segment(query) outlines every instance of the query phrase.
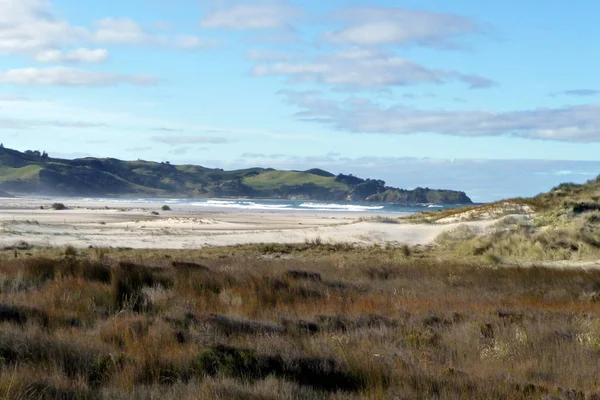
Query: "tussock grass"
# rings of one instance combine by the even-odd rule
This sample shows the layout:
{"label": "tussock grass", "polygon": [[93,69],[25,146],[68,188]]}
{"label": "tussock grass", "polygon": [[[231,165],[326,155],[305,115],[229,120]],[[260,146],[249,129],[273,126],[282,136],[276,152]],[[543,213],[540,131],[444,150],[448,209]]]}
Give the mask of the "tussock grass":
{"label": "tussock grass", "polygon": [[397,224],[401,223],[400,219],[398,218],[394,218],[382,216],[376,216],[372,217],[363,217],[359,218],[358,222],[375,222],[380,223]]}
{"label": "tussock grass", "polygon": [[[0,358],[0,396],[7,398],[38,398],[191,399],[200,398],[281,399],[486,398],[590,398],[597,394],[597,363],[600,351],[600,270],[494,267],[482,258],[498,250],[496,241],[479,256],[439,259],[439,251],[413,247],[408,258],[397,248],[350,248],[346,251],[329,251],[327,244],[300,245],[284,257],[272,258],[266,245],[179,251],[104,249],[81,249],[76,256],[65,256],[65,249],[33,249],[34,255],[15,260],[10,252],[0,255]],[[499,243],[512,232],[537,237],[542,233],[533,225],[509,220],[497,226]],[[447,238],[449,246],[460,247],[452,240],[475,241],[465,230]],[[547,246],[559,246],[559,236],[548,231],[544,239]],[[593,213],[579,215],[585,227]]]}
{"label": "tussock grass", "polygon": [[3,325],[0,331],[0,357],[5,365],[33,364],[38,366],[45,365],[60,371],[70,378],[83,378],[92,387],[97,387],[107,380],[111,365],[111,360],[108,354],[92,348],[69,341],[51,337],[36,331],[24,331]]}

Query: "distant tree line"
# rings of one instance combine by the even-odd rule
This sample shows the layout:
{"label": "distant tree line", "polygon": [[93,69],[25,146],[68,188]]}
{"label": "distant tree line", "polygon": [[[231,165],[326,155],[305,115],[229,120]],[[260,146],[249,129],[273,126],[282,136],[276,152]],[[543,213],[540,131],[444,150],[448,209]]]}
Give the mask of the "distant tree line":
{"label": "distant tree line", "polygon": [[49,157],[48,153],[44,151],[42,152],[41,152],[38,150],[27,150],[26,149],[25,154],[44,160],[48,159]]}

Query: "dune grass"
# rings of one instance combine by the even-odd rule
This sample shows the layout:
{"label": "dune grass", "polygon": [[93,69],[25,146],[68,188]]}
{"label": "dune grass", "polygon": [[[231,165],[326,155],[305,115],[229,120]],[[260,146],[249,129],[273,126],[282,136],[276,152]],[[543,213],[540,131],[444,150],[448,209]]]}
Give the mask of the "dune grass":
{"label": "dune grass", "polygon": [[515,263],[549,261],[591,261],[600,259],[600,212],[588,212],[577,215],[552,217],[552,223],[547,222],[552,214],[542,214],[535,218],[526,219],[513,217],[507,217],[500,220],[484,233],[464,224],[453,230],[442,234],[436,238],[436,242],[439,246],[437,252],[445,257],[452,258],[487,260],[493,263]]}
{"label": "dune grass", "polygon": [[538,225],[552,225],[586,212],[600,211],[600,176],[583,184],[564,183],[554,188],[547,193],[543,193],[531,198],[517,198],[479,205],[448,209],[422,212],[404,217],[405,221],[416,223],[433,223],[451,219],[463,222],[481,219],[500,218],[507,215],[518,214],[537,214]]}
{"label": "dune grass", "polygon": [[509,215],[520,214],[528,214],[535,210],[535,202],[530,199],[511,199],[486,204],[445,209],[433,211],[425,211],[403,217],[401,219],[406,222],[415,223],[429,223],[452,222],[465,222],[486,219],[494,219]]}
{"label": "dune grass", "polygon": [[[33,249],[0,253],[0,396],[7,398],[321,399],[454,398],[485,399],[589,398],[598,392],[597,364],[600,353],[600,271],[534,268],[490,268],[478,261],[439,260],[437,255],[419,247],[410,248],[342,246],[315,241],[289,246],[260,245],[178,251],[107,249],[90,249],[73,252],[62,249]],[[497,229],[513,229],[511,223]]]}
{"label": "dune grass", "polygon": [[363,217],[359,218],[359,222],[373,222],[382,223],[393,224],[397,224],[401,223],[401,219],[400,218],[396,218],[383,216],[375,216],[373,217]]}

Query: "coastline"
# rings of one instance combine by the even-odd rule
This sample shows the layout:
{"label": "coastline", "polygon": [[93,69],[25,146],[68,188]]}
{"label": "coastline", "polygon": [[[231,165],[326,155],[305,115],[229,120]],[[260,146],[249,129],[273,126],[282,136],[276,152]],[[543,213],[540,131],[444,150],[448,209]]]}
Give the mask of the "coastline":
{"label": "coastline", "polygon": [[[0,198],[0,246],[6,247],[22,241],[34,246],[51,247],[71,245],[78,248],[97,247],[187,249],[217,246],[263,243],[300,243],[317,239],[327,242],[341,242],[364,246],[392,244],[426,245],[431,243],[440,233],[454,229],[458,224],[437,225],[433,224],[386,223],[370,220],[375,216],[386,218],[398,218],[399,213],[380,213],[336,211],[247,210],[215,207],[201,208],[183,204],[171,205],[172,211],[162,211],[159,203],[141,203],[107,200],[69,201],[67,210],[58,211],[47,208],[53,200],[34,198]],[[483,230],[494,221],[476,221],[467,224]]]}

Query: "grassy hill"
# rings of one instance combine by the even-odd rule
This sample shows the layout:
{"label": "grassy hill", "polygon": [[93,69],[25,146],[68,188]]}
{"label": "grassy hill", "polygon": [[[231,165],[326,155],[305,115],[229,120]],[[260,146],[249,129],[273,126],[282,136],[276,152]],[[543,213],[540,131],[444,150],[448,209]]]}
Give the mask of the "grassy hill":
{"label": "grassy hill", "polygon": [[347,190],[350,188],[346,184],[336,181],[334,177],[326,177],[307,172],[283,171],[268,171],[261,174],[244,178],[243,183],[258,190],[273,190],[283,186],[287,186],[316,185],[325,188],[335,190]]}
{"label": "grassy hill", "polygon": [[532,198],[521,198],[505,200],[491,204],[416,214],[405,218],[410,222],[440,223],[457,222],[465,222],[484,219],[499,219],[497,223],[487,231],[483,232],[463,226],[455,231],[441,235],[437,240],[441,250],[445,255],[452,254],[461,258],[482,258],[491,264],[533,262],[584,262],[600,259],[600,176],[583,184],[565,183]]}
{"label": "grassy hill", "polygon": [[52,158],[38,151],[21,152],[6,148],[0,148],[0,190],[16,193],[107,196],[125,195],[209,197],[247,197],[319,200],[391,202],[403,204],[426,203],[470,204],[471,200],[462,191],[419,189],[408,191],[389,187],[381,180],[363,179],[349,175],[335,175],[320,169],[313,169],[306,171],[281,171],[272,169],[256,168],[228,171],[193,165],[174,165],[143,160],[125,161],[112,158],[86,158],[71,160]]}

